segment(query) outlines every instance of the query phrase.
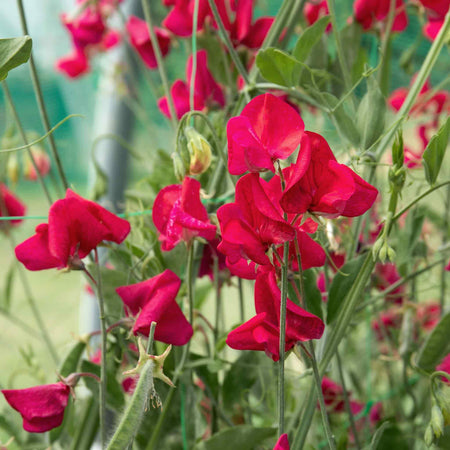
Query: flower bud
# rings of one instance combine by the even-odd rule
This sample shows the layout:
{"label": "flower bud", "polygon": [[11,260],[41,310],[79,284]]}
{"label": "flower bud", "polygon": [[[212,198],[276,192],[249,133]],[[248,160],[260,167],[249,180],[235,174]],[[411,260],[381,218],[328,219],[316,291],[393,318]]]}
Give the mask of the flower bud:
{"label": "flower bud", "polygon": [[211,163],[211,147],[207,140],[192,127],[185,127],[184,133],[187,140],[187,147],[190,155],[189,174],[194,175],[198,175],[205,172],[209,167]]}
{"label": "flower bud", "polygon": [[431,411],[431,416],[430,425],[433,431],[435,436],[438,438],[443,434],[444,424],[444,418],[441,410],[438,405],[434,404]]}
{"label": "flower bud", "polygon": [[426,443],[427,447],[431,447],[431,446],[433,443],[435,437],[434,436],[433,430],[431,426],[432,425],[428,425],[425,432],[424,437],[425,445]]}
{"label": "flower bud", "polygon": [[392,188],[393,189],[399,191],[403,188],[406,178],[406,171],[404,167],[402,167],[398,169],[392,168],[390,168],[389,173],[389,181]]}
{"label": "flower bud", "polygon": [[187,168],[182,158],[179,153],[172,153],[171,158],[172,156],[174,171],[175,175],[180,182],[184,179],[187,173]]}
{"label": "flower bud", "polygon": [[[30,150],[35,164],[41,176],[47,175],[50,169],[50,159],[48,155],[41,147],[37,146],[33,146]],[[31,181],[36,181],[38,177],[35,167],[29,155],[25,160],[24,173],[25,178]]]}
{"label": "flower bud", "polygon": [[13,154],[8,158],[7,167],[7,173],[8,177],[13,184],[17,183],[19,176],[19,165],[17,155]]}

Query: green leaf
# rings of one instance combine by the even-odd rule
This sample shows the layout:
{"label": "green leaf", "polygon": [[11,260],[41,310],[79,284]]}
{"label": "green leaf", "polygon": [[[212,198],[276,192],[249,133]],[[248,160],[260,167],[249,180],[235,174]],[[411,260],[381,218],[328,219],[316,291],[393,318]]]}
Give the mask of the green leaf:
{"label": "green leaf", "polygon": [[247,425],[242,425],[240,426],[232,427],[219,432],[209,439],[198,444],[195,448],[197,450],[221,450],[225,449],[242,450],[247,450],[252,449],[263,442],[266,439],[274,436],[276,432],[276,428],[258,428]]}
{"label": "green leaf", "polygon": [[257,380],[257,371],[252,366],[257,366],[259,358],[257,352],[247,351],[249,352],[243,352],[233,364],[225,376],[222,388],[222,396],[225,408],[232,410],[235,404],[242,405],[244,400],[244,393],[250,389]]}
{"label": "green leaf", "polygon": [[387,421],[381,424],[376,431],[373,436],[370,445],[370,450],[375,450],[377,447],[386,429],[392,425]]}
{"label": "green leaf", "polygon": [[59,373],[61,376],[66,377],[72,373],[75,373],[77,370],[79,362],[86,347],[86,343],[78,340],[70,350],[66,356],[60,368]]}
{"label": "green leaf", "polygon": [[303,282],[305,297],[305,303],[307,311],[323,319],[322,300],[322,296],[317,286],[317,282],[315,273],[313,269],[302,271],[303,275]]}
{"label": "green leaf", "polygon": [[8,75],[9,71],[22,64],[27,62],[31,55],[32,43],[32,39],[28,36],[21,36],[23,37],[4,39],[0,39],[0,81],[3,81]]}
{"label": "green leaf", "polygon": [[428,182],[431,186],[435,183],[439,173],[448,143],[450,135],[450,117],[448,117],[446,121],[435,135],[431,139],[427,146],[423,155],[423,163],[425,171],[425,175]]}
{"label": "green leaf", "polygon": [[10,267],[6,275],[5,280],[5,285],[3,293],[3,297],[1,301],[0,307],[4,312],[9,313],[11,304],[11,297],[13,285],[14,276],[16,264],[14,262]]}
{"label": "green leaf", "polygon": [[375,447],[371,447],[371,449],[376,450],[390,450],[395,448],[397,450],[407,450],[411,448],[410,443],[400,429],[396,425],[390,424],[383,431],[381,436],[378,442]]}
{"label": "green leaf", "polygon": [[345,110],[343,102],[338,107],[339,101],[336,97],[329,93],[325,92],[321,94],[327,103],[329,108],[334,109],[331,115],[335,122],[335,124],[341,134],[348,139],[348,140],[353,146],[357,147],[359,146],[360,138],[358,130],[355,125],[355,120],[349,116]]}
{"label": "green leaf", "polygon": [[327,324],[330,324],[337,316],[343,303],[345,298],[354,284],[357,277],[361,269],[365,259],[365,255],[360,255],[360,256],[346,263],[335,276],[333,280],[329,291],[327,307]]}
{"label": "green leaf", "polygon": [[382,93],[374,76],[372,76],[367,79],[367,92],[362,99],[358,108],[357,113],[356,120],[361,140],[360,144],[362,151],[367,149],[382,135],[385,125],[386,102]]}
{"label": "green leaf", "polygon": [[301,62],[305,62],[311,51],[314,45],[319,41],[330,21],[330,16],[324,16],[306,29],[300,36],[294,48],[293,53],[294,58]]}
{"label": "green leaf", "polygon": [[428,372],[433,372],[444,356],[450,353],[450,313],[445,314],[437,325],[428,337],[425,343],[419,353],[417,360],[417,365],[424,370]]}
{"label": "green leaf", "polygon": [[274,48],[269,48],[258,52],[256,59],[256,63],[263,77],[268,81],[284,86],[291,87],[296,85],[298,81],[302,67],[298,61],[286,53]]}

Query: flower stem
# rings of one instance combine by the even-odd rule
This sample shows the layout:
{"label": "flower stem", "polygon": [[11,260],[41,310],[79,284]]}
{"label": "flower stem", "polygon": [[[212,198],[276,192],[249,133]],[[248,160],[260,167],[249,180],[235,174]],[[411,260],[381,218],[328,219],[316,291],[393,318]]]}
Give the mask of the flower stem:
{"label": "flower stem", "polygon": [[284,373],[285,369],[284,365],[286,340],[286,316],[287,294],[288,287],[287,284],[287,275],[289,251],[289,242],[285,242],[283,245],[283,264],[281,268],[281,288],[280,311],[280,322],[279,326],[280,330],[279,345],[278,379],[278,435],[281,436],[284,432],[284,421],[285,399]]}
{"label": "flower stem", "polygon": [[209,4],[215,20],[218,26],[223,40],[238,71],[244,80],[245,84],[249,84],[250,82],[248,74],[246,70],[241,61],[239,56],[234,48],[227,31],[224,26],[223,22],[221,18],[214,0],[208,0]]}
{"label": "flower stem", "polygon": [[100,398],[100,411],[99,409],[100,421],[101,447],[105,449],[106,441],[106,387],[107,383],[106,376],[107,378],[106,369],[106,353],[107,341],[106,322],[104,304],[102,284],[101,269],[100,267],[97,247],[95,250],[95,261],[97,268],[97,298],[99,310],[99,314],[101,333],[101,378],[99,400]]}
{"label": "flower stem", "polygon": [[176,111],[170,89],[166,72],[160,47],[153,27],[150,9],[150,0],[141,0],[142,6],[144,13],[145,20],[146,20],[152,45],[157,63],[159,72],[167,99],[172,124],[175,130],[177,127],[177,118]]}
{"label": "flower stem", "polygon": [[197,37],[199,0],[194,0],[193,20],[192,35],[192,68],[190,88],[189,99],[190,110],[193,111],[195,108],[194,100],[195,88],[196,77],[197,65]]}
{"label": "flower stem", "polygon": [[[46,132],[49,132],[51,129],[47,111],[43,97],[42,91],[39,79],[33,57],[31,54],[29,61],[29,64],[32,81],[37,102],[42,123]],[[58,173],[65,190],[69,187],[67,179],[64,172],[55,141],[51,133],[48,138],[53,157],[56,164]],[[17,0],[17,4],[21,23],[22,30],[24,35],[28,35],[28,28],[22,0]]]}
{"label": "flower stem", "polygon": [[[28,145],[28,140],[17,111],[8,86],[5,79],[2,83],[3,90],[13,116],[15,124],[20,134],[23,141],[24,145]],[[41,185],[45,195],[49,204],[51,206],[53,202],[47,187],[44,181],[40,171],[32,153],[30,148],[27,148],[27,152],[37,176],[38,180]]]}
{"label": "flower stem", "polygon": [[[446,287],[446,281],[447,271],[445,270],[446,262],[442,262],[441,272],[440,295],[440,307],[441,315],[442,317],[445,305]],[[450,185],[447,187],[445,208],[444,215],[444,225],[443,244],[445,244],[448,237],[449,220],[450,210]]]}

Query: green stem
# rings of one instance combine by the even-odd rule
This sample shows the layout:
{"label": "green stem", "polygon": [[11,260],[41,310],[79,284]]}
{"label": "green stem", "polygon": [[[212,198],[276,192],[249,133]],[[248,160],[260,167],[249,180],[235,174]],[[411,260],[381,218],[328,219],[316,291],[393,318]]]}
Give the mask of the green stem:
{"label": "green stem", "polygon": [[213,253],[213,272],[214,286],[216,302],[215,318],[214,333],[214,355],[217,351],[217,347],[218,339],[219,335],[221,306],[221,292],[219,276],[219,271],[218,256]]}
{"label": "green stem", "polygon": [[280,311],[280,324],[279,351],[278,374],[278,435],[281,436],[284,432],[284,421],[285,399],[285,394],[284,375],[285,369],[284,365],[286,340],[286,316],[287,294],[288,287],[287,284],[287,275],[289,252],[289,242],[285,242],[283,245],[283,264],[281,268],[281,288]]}
{"label": "green stem", "polygon": [[354,435],[355,443],[357,450],[361,449],[361,445],[359,441],[358,433],[356,428],[353,414],[351,410],[350,402],[345,380],[342,367],[342,363],[338,349],[336,351],[336,358],[338,369],[340,380],[343,390],[344,403],[346,409],[353,435]]}
{"label": "green stem", "polygon": [[177,127],[177,117],[173,99],[171,93],[165,68],[161,51],[152,23],[150,8],[150,0],[141,0],[142,6],[144,13],[145,20],[146,20],[151,41],[158,67],[159,72],[167,99],[172,124],[175,130]]}
{"label": "green stem", "polygon": [[223,22],[221,18],[214,0],[208,0],[209,4],[215,20],[219,28],[220,33],[224,42],[235,65],[238,71],[243,78],[246,85],[250,84],[249,76],[238,55],[230,39],[227,31],[224,26]]}
{"label": "green stem", "polygon": [[96,247],[95,252],[95,261],[97,268],[97,278],[96,282],[97,292],[97,298],[99,310],[99,314],[101,333],[101,378],[99,398],[100,402],[100,407],[99,411],[100,421],[101,447],[105,449],[106,441],[106,391],[107,381],[106,360],[107,342],[106,321],[104,305],[101,271],[98,255],[98,251]]}
{"label": "green stem", "polygon": [[322,390],[321,385],[321,377],[319,372],[315,355],[314,346],[310,340],[308,343],[308,350],[311,356],[310,360],[312,365],[313,370],[314,380],[318,397],[323,426],[324,426],[327,439],[330,450],[335,450],[336,446],[334,436],[331,429],[327,413]]}
{"label": "green stem", "polygon": [[[51,128],[45,104],[39,79],[32,54],[29,60],[29,64],[32,81],[40,115],[45,131],[49,132]],[[65,190],[69,187],[62,165],[53,135],[49,134],[49,142],[53,157],[56,164],[59,175]],[[24,35],[28,35],[28,28],[22,0],[17,0],[17,4],[21,23],[22,30]]]}
{"label": "green stem", "polygon": [[152,321],[150,326],[149,335],[147,343],[146,353],[150,355],[151,355],[153,351],[154,337],[155,330],[157,323],[153,321]]}
{"label": "green stem", "polygon": [[391,45],[391,37],[392,27],[394,22],[396,7],[396,0],[390,0],[388,16],[386,24],[385,35],[383,36],[381,50],[381,58],[382,56],[381,66],[378,75],[378,80],[381,91],[385,97],[389,92],[389,71],[390,67]]}
{"label": "green stem", "polygon": [[[447,272],[445,269],[447,263],[443,261],[441,271],[440,294],[440,305],[441,315],[442,315],[445,307],[446,285],[446,280]],[[449,230],[450,200],[450,185],[447,187],[445,208],[444,217],[444,227],[443,240],[443,244],[445,244],[449,233],[448,228]]]}
{"label": "green stem", "polygon": [[[17,111],[8,86],[5,79],[2,83],[3,90],[13,116],[17,129],[18,129],[24,144],[24,145],[28,145],[28,140]],[[53,202],[49,192],[41,174],[30,148],[27,148],[27,152],[36,173],[39,182],[43,190],[49,204],[51,206]]]}
{"label": "green stem", "polygon": [[194,101],[194,97],[197,66],[197,29],[199,4],[199,0],[194,0],[193,22],[192,35],[192,69],[191,78],[189,100],[189,104],[192,112],[195,108]]}
{"label": "green stem", "polygon": [[290,14],[287,19],[285,24],[283,36],[282,40],[280,44],[280,48],[283,49],[289,44],[289,41],[296,27],[301,22],[301,18],[303,14],[303,10],[306,0],[301,0],[295,2],[290,11]]}
{"label": "green stem", "polygon": [[[55,347],[51,339],[41,315],[39,309],[35,300],[33,296],[32,291],[23,267],[17,260],[16,262],[17,268],[22,285],[25,292],[25,295],[30,307],[39,330],[49,352],[54,362],[58,366],[59,364],[59,358]],[[16,246],[13,236],[8,232],[6,234],[13,250],[13,252]]]}

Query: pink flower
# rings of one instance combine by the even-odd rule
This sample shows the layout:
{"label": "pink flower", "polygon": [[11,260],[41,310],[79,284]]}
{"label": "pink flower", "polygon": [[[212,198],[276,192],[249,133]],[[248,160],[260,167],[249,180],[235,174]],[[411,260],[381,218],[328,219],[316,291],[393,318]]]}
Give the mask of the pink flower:
{"label": "pink flower", "polygon": [[63,23],[71,35],[75,48],[82,50],[87,46],[98,44],[102,41],[106,28],[103,18],[99,11],[93,8],[87,7],[76,17],[70,17],[66,14],[62,14],[61,19]]}
{"label": "pink flower", "polygon": [[[145,64],[151,69],[157,68],[157,63],[153,46],[151,42],[147,24],[145,21],[135,16],[130,16],[126,24],[126,28],[132,45],[141,57]],[[162,55],[164,56],[169,52],[170,44],[170,37],[168,32],[156,26],[154,30],[156,35]]]}
{"label": "pink flower", "polygon": [[280,202],[285,212],[297,214],[309,211],[330,218],[334,218],[339,216],[354,217],[364,214],[373,204],[378,194],[377,189],[365,181],[346,165],[338,163],[325,139],[318,134],[306,131],[302,139],[300,151],[296,163],[283,171],[286,181],[286,187]]}
{"label": "pink flower", "polygon": [[[391,0],[355,0],[353,8],[356,21],[360,23],[365,31],[374,27],[376,23],[384,20],[388,17]],[[408,26],[408,18],[406,12],[406,5],[404,5],[403,0],[396,0],[395,5],[396,10],[394,20],[392,27],[392,31],[402,31]]]}
{"label": "pink flower", "polygon": [[[225,106],[225,98],[221,87],[214,79],[207,65],[207,54],[205,50],[201,50],[197,52],[197,67],[194,86],[194,110],[202,110],[216,105],[221,106]],[[192,74],[192,68],[193,60],[191,55],[187,61],[186,70],[186,77],[187,83],[181,80],[176,80],[172,86],[171,91],[171,95],[173,99],[177,118],[179,119],[190,110],[190,89]],[[168,105],[167,97],[163,97],[158,102],[158,107],[165,116],[169,118],[171,117]]]}
{"label": "pink flower", "polygon": [[[315,0],[309,1],[305,4],[304,11],[304,15],[309,26],[313,24],[322,17],[329,14],[328,3],[327,5],[327,0]],[[326,28],[327,34],[331,29],[331,23]]]}
{"label": "pink flower", "polygon": [[[230,332],[226,341],[231,348],[239,350],[252,350],[263,351],[275,361],[279,360],[279,352],[280,292],[273,271],[257,275],[255,286],[255,302],[256,316]],[[324,330],[324,323],[320,318],[306,311],[287,298],[286,327],[286,340],[285,351],[292,349],[298,341],[302,342],[313,339],[320,339]]]}
{"label": "pink flower", "polygon": [[62,382],[58,383],[17,390],[3,390],[1,391],[9,405],[20,413],[23,419],[23,427],[26,431],[36,433],[42,433],[48,431],[61,425],[64,417],[64,412],[67,405],[70,393],[70,387]]}
{"label": "pink flower", "polygon": [[50,207],[48,224],[44,223],[36,226],[36,234],[17,246],[15,250],[17,259],[24,264],[28,270],[40,270],[52,268],[62,268],[83,269],[83,264],[81,259],[85,257],[103,241],[111,241],[119,244],[125,239],[130,230],[130,225],[127,221],[116,216],[95,203],[84,199],[68,189],[65,198],[57,201]]}
{"label": "pink flower", "polygon": [[228,153],[229,157],[228,166],[229,172],[234,175],[240,175],[247,171],[256,172],[267,170],[275,172],[274,163],[276,159],[286,159],[296,150],[302,137],[304,129],[304,124],[298,113],[290,106],[272,94],[263,94],[256,97],[246,105],[239,116],[231,118],[227,123]]}
{"label": "pink flower", "polygon": [[85,54],[83,50],[78,49],[74,49],[72,53],[67,56],[61,58],[57,60],[56,65],[56,69],[70,78],[76,78],[90,71],[89,61]]}
{"label": "pink flower", "polygon": [[436,371],[440,371],[445,372],[449,374],[449,378],[448,376],[446,380],[443,376],[442,379],[442,380],[448,383],[450,382],[450,354],[447,354],[442,360],[439,365],[436,366]]}
{"label": "pink flower", "polygon": [[193,330],[191,324],[187,321],[176,301],[176,298],[181,282],[177,275],[167,268],[164,272],[148,280],[135,284],[117,288],[116,291],[126,306],[133,315],[138,317],[133,327],[133,333],[136,335],[140,334],[148,336],[151,323],[153,321],[157,323],[154,336],[156,340],[169,344],[178,345],[185,345],[192,338]]}
{"label": "pink flower", "polygon": [[[375,277],[375,281],[374,285],[378,290],[383,291],[390,287],[393,284],[400,280],[400,275],[397,270],[395,264],[391,263],[386,263],[384,264],[378,263],[375,268],[374,277]],[[403,299],[405,292],[405,285],[401,285],[386,295],[385,300],[391,302],[398,304],[403,303]]]}
{"label": "pink flower", "polygon": [[321,386],[325,404],[332,412],[343,412],[345,409],[344,399],[343,392],[343,388],[325,375],[322,379]]}
{"label": "pink flower", "polygon": [[425,36],[430,40],[434,40],[439,32],[442,26],[447,12],[450,6],[450,2],[447,0],[419,0],[419,1],[425,9],[428,21],[423,30]]}
{"label": "pink flower", "polygon": [[160,233],[161,248],[165,251],[172,250],[179,242],[183,241],[188,242],[196,236],[202,237],[207,240],[213,240],[216,234],[216,227],[209,222],[208,215],[206,209],[200,201],[200,183],[196,180],[187,176],[181,185],[171,185],[164,188],[160,191],[155,199],[152,214],[154,225]]}
{"label": "pink flower", "polygon": [[[11,216],[24,216],[26,211],[25,205],[2,183],[0,183],[0,217]],[[21,223],[23,219],[13,219],[15,220],[0,221],[0,228],[10,226],[15,226]]]}
{"label": "pink flower", "polygon": [[427,303],[418,305],[416,316],[416,320],[421,328],[426,331],[431,331],[436,326],[440,319],[441,315],[441,308],[439,302],[431,302]]}
{"label": "pink flower", "polygon": [[288,435],[285,433],[280,436],[273,449],[274,450],[290,450],[290,447],[288,439]]}

